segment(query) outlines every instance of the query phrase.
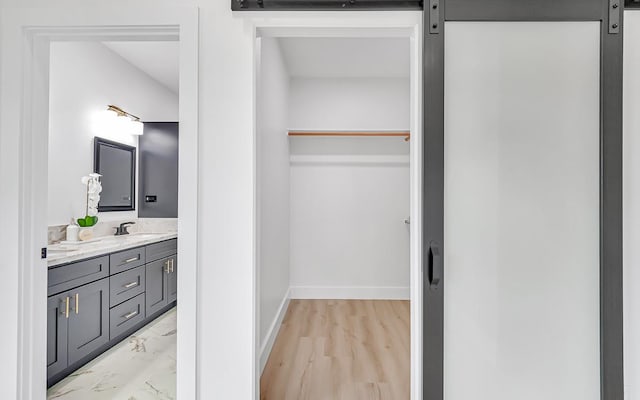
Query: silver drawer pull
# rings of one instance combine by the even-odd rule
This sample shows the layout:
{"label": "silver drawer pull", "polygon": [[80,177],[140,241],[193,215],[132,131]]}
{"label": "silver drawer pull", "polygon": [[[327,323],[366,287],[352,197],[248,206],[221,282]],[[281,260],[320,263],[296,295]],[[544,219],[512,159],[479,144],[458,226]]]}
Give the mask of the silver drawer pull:
{"label": "silver drawer pull", "polygon": [[138,313],[138,311],[133,311],[127,314],[122,316],[123,318],[127,320],[137,315]]}
{"label": "silver drawer pull", "polygon": [[123,285],[123,287],[129,289],[127,288],[131,288],[137,286],[138,286],[138,282],[136,281]]}
{"label": "silver drawer pull", "polygon": [[140,258],[137,256],[136,257],[130,258],[124,261],[124,263],[129,263],[135,261],[136,261]]}

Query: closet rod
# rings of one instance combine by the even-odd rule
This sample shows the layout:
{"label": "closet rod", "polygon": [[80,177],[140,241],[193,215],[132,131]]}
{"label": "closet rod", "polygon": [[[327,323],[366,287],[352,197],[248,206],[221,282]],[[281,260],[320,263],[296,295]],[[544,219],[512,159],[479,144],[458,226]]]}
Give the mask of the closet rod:
{"label": "closet rod", "polygon": [[351,136],[364,137],[404,137],[405,141],[409,141],[410,137],[410,131],[289,131],[288,134],[290,136],[342,136],[347,137]]}

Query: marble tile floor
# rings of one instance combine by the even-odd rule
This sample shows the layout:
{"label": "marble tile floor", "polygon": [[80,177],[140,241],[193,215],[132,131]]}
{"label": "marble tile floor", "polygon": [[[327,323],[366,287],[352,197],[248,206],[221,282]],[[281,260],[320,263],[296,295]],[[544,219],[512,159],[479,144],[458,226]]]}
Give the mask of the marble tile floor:
{"label": "marble tile floor", "polygon": [[176,399],[176,309],[175,307],[84,366],[48,390],[47,399],[78,400],[165,400]]}

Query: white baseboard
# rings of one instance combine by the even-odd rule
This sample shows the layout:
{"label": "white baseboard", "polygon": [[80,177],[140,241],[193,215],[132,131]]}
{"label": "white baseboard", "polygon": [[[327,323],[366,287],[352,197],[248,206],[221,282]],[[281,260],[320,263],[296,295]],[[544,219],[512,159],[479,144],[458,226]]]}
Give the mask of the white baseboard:
{"label": "white baseboard", "polygon": [[260,349],[260,375],[261,375],[268,360],[279,331],[290,301],[290,294],[291,288],[285,294],[275,317],[270,327],[266,337]]}
{"label": "white baseboard", "polygon": [[313,286],[292,286],[290,289],[290,298],[295,299],[359,299],[382,300],[410,300],[410,287],[335,287]]}

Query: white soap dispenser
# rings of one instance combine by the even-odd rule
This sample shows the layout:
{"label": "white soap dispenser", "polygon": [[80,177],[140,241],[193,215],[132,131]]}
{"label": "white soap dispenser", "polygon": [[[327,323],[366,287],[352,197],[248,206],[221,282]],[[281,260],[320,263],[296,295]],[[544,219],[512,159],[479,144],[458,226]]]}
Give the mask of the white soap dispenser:
{"label": "white soap dispenser", "polygon": [[77,225],[73,219],[72,218],[70,225],[67,226],[66,231],[66,240],[70,242],[74,242],[78,241],[79,226]]}

